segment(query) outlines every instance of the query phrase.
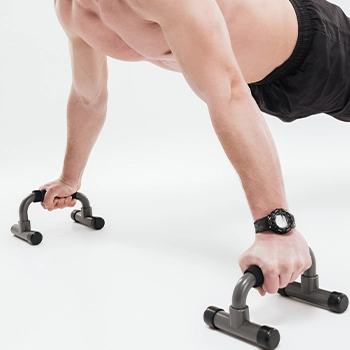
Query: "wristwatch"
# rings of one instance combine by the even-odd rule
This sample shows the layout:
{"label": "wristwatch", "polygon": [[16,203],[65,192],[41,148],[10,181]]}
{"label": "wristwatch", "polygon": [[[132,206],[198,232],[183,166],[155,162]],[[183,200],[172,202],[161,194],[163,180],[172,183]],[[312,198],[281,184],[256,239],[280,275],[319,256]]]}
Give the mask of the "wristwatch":
{"label": "wristwatch", "polygon": [[256,233],[267,231],[272,231],[278,234],[284,234],[288,233],[291,229],[296,227],[295,222],[294,216],[292,214],[281,208],[280,208],[273,211],[267,216],[257,220],[254,223]]}

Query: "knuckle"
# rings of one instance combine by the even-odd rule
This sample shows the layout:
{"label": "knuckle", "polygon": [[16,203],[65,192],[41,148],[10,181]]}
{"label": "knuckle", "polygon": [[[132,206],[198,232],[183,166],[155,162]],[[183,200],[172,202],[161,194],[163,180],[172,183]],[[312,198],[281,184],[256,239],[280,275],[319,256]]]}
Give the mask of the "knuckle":
{"label": "knuckle", "polygon": [[283,262],[280,266],[280,272],[283,273],[287,274],[287,273],[291,274],[293,271],[293,266],[292,264],[287,262]]}
{"label": "knuckle", "polygon": [[311,267],[312,263],[311,258],[310,256],[309,258],[307,258],[301,261],[299,266],[300,270],[301,271],[303,272],[307,270]]}
{"label": "knuckle", "polygon": [[247,256],[244,252],[238,259],[238,262],[240,266],[245,265],[245,264],[247,260]]}
{"label": "knuckle", "polygon": [[275,276],[279,275],[279,271],[280,269],[278,268],[276,263],[271,263],[265,267],[265,272],[266,270],[265,274],[268,276]]}
{"label": "knuckle", "polygon": [[295,271],[302,271],[304,267],[304,265],[301,261],[297,263],[296,263],[295,267]]}

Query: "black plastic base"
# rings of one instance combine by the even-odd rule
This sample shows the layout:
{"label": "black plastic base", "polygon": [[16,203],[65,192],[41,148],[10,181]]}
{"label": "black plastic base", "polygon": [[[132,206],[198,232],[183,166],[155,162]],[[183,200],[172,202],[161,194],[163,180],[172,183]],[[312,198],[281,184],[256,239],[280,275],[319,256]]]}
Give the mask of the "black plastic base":
{"label": "black plastic base", "polygon": [[30,238],[29,238],[32,245],[39,245],[41,242],[43,238],[42,234],[39,232],[33,232],[30,236]]}
{"label": "black plastic base", "polygon": [[285,288],[281,289],[279,289],[278,291],[278,295],[279,294],[282,296],[288,297],[288,296],[285,291]]}
{"label": "black plastic base", "polygon": [[93,217],[92,222],[93,227],[95,230],[99,230],[103,228],[105,224],[105,222],[103,218],[99,217]]}
{"label": "black plastic base", "polygon": [[209,306],[205,311],[203,317],[205,323],[210,327],[215,329],[219,329],[215,326],[214,322],[214,319],[217,312],[221,311],[225,311],[223,309],[213,306]]}
{"label": "black plastic base", "polygon": [[257,336],[257,342],[260,346],[264,348],[264,349],[271,350],[275,349],[279,344],[280,340],[280,334],[278,330],[277,329],[266,326],[262,326],[259,330]]}
{"label": "black plastic base", "polygon": [[328,306],[331,311],[338,313],[342,313],[346,311],[348,307],[349,303],[348,297],[345,294],[336,292],[332,292],[329,297],[328,302]]}
{"label": "black plastic base", "polygon": [[79,212],[81,212],[81,210],[73,210],[71,213],[71,219],[76,222],[77,222],[79,221],[75,220],[75,215]]}

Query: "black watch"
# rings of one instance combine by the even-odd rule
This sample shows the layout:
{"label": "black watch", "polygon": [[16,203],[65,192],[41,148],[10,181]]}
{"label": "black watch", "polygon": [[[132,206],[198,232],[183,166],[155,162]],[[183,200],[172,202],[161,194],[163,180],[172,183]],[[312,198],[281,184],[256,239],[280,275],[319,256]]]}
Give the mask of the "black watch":
{"label": "black watch", "polygon": [[272,231],[278,234],[285,234],[289,232],[293,228],[295,228],[295,220],[293,215],[285,210],[281,208],[273,211],[267,216],[257,220],[254,223],[256,233],[267,231]]}

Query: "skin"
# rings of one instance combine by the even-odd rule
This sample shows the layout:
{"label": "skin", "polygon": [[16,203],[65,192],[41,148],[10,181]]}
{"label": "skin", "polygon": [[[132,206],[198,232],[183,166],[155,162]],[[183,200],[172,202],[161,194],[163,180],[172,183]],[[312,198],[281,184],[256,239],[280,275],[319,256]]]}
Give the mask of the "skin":
{"label": "skin", "polygon": [[[267,215],[276,208],[288,208],[277,150],[265,121],[249,90],[247,83],[259,81],[288,59],[294,49],[298,34],[297,19],[293,8],[288,0],[68,0],[55,0],[55,8],[60,22],[69,39],[73,78],[67,109],[67,121],[68,127],[67,146],[62,173],[58,179],[40,187],[48,191],[43,204],[44,209],[52,210],[76,205],[70,195],[80,189],[83,173],[92,149],[105,121],[108,96],[107,85],[108,70],[105,56],[126,61],[148,61],[161,67],[182,73],[191,88],[207,105],[213,126],[226,154],[240,177],[252,214],[254,221]],[[293,229],[286,235],[280,236],[268,231],[255,235],[255,243],[238,259],[242,271],[252,264],[259,265],[265,275],[265,282],[259,290],[261,294],[274,293],[296,279],[300,274],[312,265],[307,243],[299,231]]]}

